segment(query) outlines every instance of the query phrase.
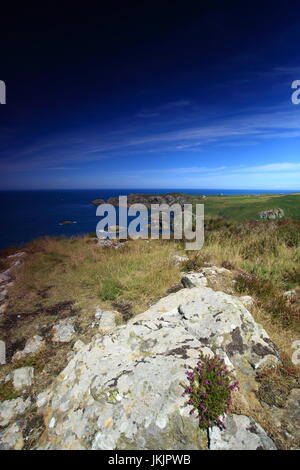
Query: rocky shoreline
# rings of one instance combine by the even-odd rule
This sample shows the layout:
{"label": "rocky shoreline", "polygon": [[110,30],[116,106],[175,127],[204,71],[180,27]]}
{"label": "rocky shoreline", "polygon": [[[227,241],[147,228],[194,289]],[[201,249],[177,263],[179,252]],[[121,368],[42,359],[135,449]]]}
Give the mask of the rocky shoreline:
{"label": "rocky shoreline", "polygon": [[[180,193],[156,194],[157,195],[149,194],[144,194],[135,193],[127,195],[127,201],[128,205],[137,204],[144,204],[147,208],[151,208],[151,204],[167,204],[169,205],[178,204],[182,206],[189,201],[189,197],[186,196]],[[114,206],[119,206],[119,197],[111,197],[106,201],[102,199],[96,199],[91,203],[96,206],[106,203],[110,204]]]}

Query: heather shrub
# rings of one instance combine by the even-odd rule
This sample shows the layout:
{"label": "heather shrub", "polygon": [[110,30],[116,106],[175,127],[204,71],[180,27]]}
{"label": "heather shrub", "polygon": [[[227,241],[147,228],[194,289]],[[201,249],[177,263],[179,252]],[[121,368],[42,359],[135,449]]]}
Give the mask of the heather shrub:
{"label": "heather shrub", "polygon": [[231,372],[228,370],[224,361],[220,356],[211,357],[201,354],[198,362],[195,368],[190,368],[186,373],[189,384],[185,388],[183,396],[189,396],[186,404],[191,406],[190,414],[198,413],[200,428],[206,428],[213,425],[217,425],[225,430],[225,426],[221,419],[224,414],[230,411],[231,399],[232,392],[239,389],[239,384],[235,379]]}

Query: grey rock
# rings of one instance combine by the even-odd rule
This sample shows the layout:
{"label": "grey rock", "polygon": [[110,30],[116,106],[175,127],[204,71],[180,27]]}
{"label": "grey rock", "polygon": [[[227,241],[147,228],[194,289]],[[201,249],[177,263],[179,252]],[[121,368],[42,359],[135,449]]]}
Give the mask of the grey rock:
{"label": "grey rock", "polygon": [[50,397],[50,393],[49,389],[38,394],[36,398],[36,404],[37,408],[42,408],[48,405]]}
{"label": "grey rock", "polygon": [[297,297],[297,291],[295,289],[291,289],[293,290],[285,291],[283,295],[287,298],[289,299],[293,299],[293,298]]}
{"label": "grey rock", "polygon": [[180,264],[184,262],[189,261],[189,257],[184,255],[174,255],[173,254],[172,259],[175,263],[176,264]]}
{"label": "grey rock", "polygon": [[55,342],[60,342],[64,343],[69,342],[73,340],[76,334],[75,327],[74,328],[75,319],[74,317],[70,317],[59,321],[56,325],[54,325],[52,330],[53,332],[52,341]]}
{"label": "grey rock", "polygon": [[2,365],[6,364],[6,343],[4,341],[0,340],[0,365]]}
{"label": "grey rock", "polygon": [[279,218],[283,218],[284,216],[285,215],[283,210],[279,208],[273,208],[275,209],[271,209],[259,212],[258,215],[259,218],[269,220],[274,220]]}
{"label": "grey rock", "polygon": [[12,400],[8,400],[0,402],[0,426],[4,426],[8,425],[11,421],[16,419],[19,416],[23,414],[28,409],[31,404],[31,400],[29,397],[25,400],[22,398],[17,398]]}
{"label": "grey rock", "polygon": [[221,430],[216,426],[209,429],[209,441],[210,443],[209,448],[212,450],[276,450],[276,447],[274,443],[268,436],[261,426],[258,424],[251,418],[241,415],[226,416],[224,423],[227,429]]}
{"label": "grey rock", "polygon": [[21,258],[25,256],[26,254],[26,252],[18,252],[16,253],[11,255],[6,258],[11,259]]}
{"label": "grey rock", "polygon": [[97,246],[104,247],[108,247],[116,249],[118,249],[122,247],[127,243],[126,241],[122,242],[116,240],[106,239],[98,239]]}
{"label": "grey rock", "polygon": [[[115,327],[106,334],[96,335],[89,344],[82,346],[50,388],[45,411],[47,418],[46,430],[38,444],[39,449],[200,449],[206,438],[206,433],[199,429],[197,418],[189,415],[190,407],[185,405],[185,399],[182,395],[182,384],[186,382],[184,373],[188,366],[195,366],[201,352],[208,355],[220,354],[231,368],[236,367],[241,363],[246,371],[253,370],[251,363],[261,359],[260,354],[272,351],[273,346],[269,344],[267,333],[257,324],[238,298],[204,287],[179,290],[161,299],[145,312],[132,318],[127,324]],[[257,353],[251,349],[256,346]]]}
{"label": "grey rock", "polygon": [[7,298],[8,292],[6,288],[2,288],[0,291],[0,302],[1,302]]}
{"label": "grey rock", "polygon": [[113,312],[100,309],[98,309],[95,314],[95,317],[97,321],[99,328],[104,332],[108,332],[114,329],[116,325],[115,319],[115,315]]}
{"label": "grey rock", "polygon": [[7,303],[2,303],[0,306],[0,314],[2,314],[6,312],[8,305]]}
{"label": "grey rock", "polygon": [[0,284],[2,284],[10,282],[12,278],[7,272],[3,272],[1,273],[0,274]]}
{"label": "grey rock", "polygon": [[207,279],[203,273],[196,273],[192,272],[190,273],[186,273],[182,276],[181,281],[184,287],[190,288],[193,287],[206,287],[207,285]]}
{"label": "grey rock", "polygon": [[7,381],[5,382],[12,380],[14,388],[17,390],[22,390],[31,386],[33,382],[34,374],[34,368],[32,367],[23,367],[14,370],[7,375],[5,380]]}
{"label": "grey rock", "polygon": [[19,360],[23,358],[27,355],[30,354],[34,354],[40,352],[43,348],[45,344],[45,342],[41,336],[37,335],[35,335],[27,341],[25,346],[23,350],[21,351],[17,351],[13,356],[12,360],[15,361]]}
{"label": "grey rock", "polygon": [[13,423],[13,424],[6,428],[4,431],[0,432],[0,450],[20,450],[22,449],[24,444],[23,435],[19,425],[17,423]]}
{"label": "grey rock", "polygon": [[186,327],[187,331],[200,340],[203,345],[207,345],[215,351],[222,349],[236,367],[242,368],[243,372],[247,374],[252,374],[255,366],[264,356],[269,355],[277,356],[277,352],[264,329],[254,321],[253,317],[238,298],[221,292],[216,292],[208,288],[198,288],[198,297],[188,302],[183,303],[179,308],[179,312]]}

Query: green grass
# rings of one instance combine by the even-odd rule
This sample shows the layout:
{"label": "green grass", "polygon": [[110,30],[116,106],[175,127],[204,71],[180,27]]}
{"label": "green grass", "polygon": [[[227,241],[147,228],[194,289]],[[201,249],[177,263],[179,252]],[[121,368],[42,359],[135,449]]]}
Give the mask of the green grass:
{"label": "green grass", "polygon": [[17,392],[15,390],[11,381],[7,382],[0,382],[0,402],[2,401],[15,399],[16,398],[19,396]]}
{"label": "green grass", "polygon": [[207,196],[205,200],[201,197],[192,195],[184,195],[191,203],[201,203],[205,205],[205,218],[224,218],[237,221],[258,220],[258,213],[264,210],[278,208],[284,209],[285,217],[291,218],[300,217],[300,194],[278,195],[279,194],[267,195],[250,195],[228,196]]}

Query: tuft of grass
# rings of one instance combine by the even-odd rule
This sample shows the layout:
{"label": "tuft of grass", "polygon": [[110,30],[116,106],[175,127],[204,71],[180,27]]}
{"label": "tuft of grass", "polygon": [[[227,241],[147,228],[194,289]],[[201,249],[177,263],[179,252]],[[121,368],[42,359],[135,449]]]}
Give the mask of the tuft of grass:
{"label": "tuft of grass", "polygon": [[13,386],[12,381],[7,381],[9,382],[0,382],[0,402],[2,401],[11,400],[16,398],[19,396],[17,392],[15,390]]}
{"label": "tuft of grass", "polygon": [[112,277],[108,278],[102,280],[99,292],[99,296],[101,300],[108,301],[113,301],[120,295],[122,291],[122,287],[121,283]]}

